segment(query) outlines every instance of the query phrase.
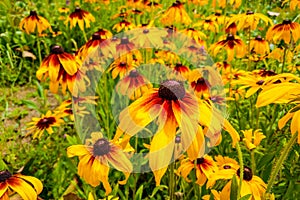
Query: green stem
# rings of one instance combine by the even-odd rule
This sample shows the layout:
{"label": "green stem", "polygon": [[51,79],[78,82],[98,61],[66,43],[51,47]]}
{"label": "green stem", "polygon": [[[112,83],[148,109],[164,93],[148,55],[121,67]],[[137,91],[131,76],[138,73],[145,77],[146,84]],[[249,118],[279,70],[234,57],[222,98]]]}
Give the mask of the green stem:
{"label": "green stem", "polygon": [[284,52],[282,66],[281,73],[283,73],[286,60],[286,57],[287,49],[288,48],[284,47]]}
{"label": "green stem", "polygon": [[250,47],[251,33],[251,29],[249,26],[248,37],[248,61],[247,70],[249,71],[251,66],[251,62],[250,57],[251,56]]}
{"label": "green stem", "polygon": [[244,174],[243,171],[244,173],[244,169],[243,156],[240,145],[239,146],[239,142],[237,142],[236,147],[238,154],[239,163],[240,167],[240,173],[239,178],[240,176],[240,181],[238,193],[238,197],[240,197],[241,188]]}
{"label": "green stem", "polygon": [[37,43],[38,53],[39,61],[39,65],[41,65],[42,61],[41,51],[40,42],[39,36],[37,36]]}
{"label": "green stem", "polygon": [[175,162],[172,162],[170,165],[170,175],[169,173],[170,177],[169,188],[169,192],[170,200],[174,200],[175,198],[174,194],[175,192],[174,186],[176,185],[174,184],[175,176],[174,178],[175,173],[174,175]]}
{"label": "green stem", "polygon": [[275,166],[274,166],[271,174],[267,185],[266,194],[271,192],[271,189],[275,181],[276,177],[278,173],[282,167],[283,163],[285,160],[288,154],[291,150],[293,146],[296,141],[298,134],[298,132],[296,132],[290,139],[289,141],[283,149],[280,156],[278,160],[275,164]]}
{"label": "green stem", "polygon": [[254,150],[255,149],[251,150],[251,165],[253,176],[255,173],[256,169],[255,154]]}

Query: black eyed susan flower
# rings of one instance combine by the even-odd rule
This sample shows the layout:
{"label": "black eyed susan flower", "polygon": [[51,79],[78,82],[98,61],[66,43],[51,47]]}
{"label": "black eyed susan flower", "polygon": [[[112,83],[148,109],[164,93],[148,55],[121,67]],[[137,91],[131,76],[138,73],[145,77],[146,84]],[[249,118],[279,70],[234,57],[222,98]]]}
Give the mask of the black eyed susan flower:
{"label": "black eyed susan flower", "polygon": [[35,33],[36,29],[37,29],[38,34],[41,35],[44,30],[50,29],[51,32],[51,26],[47,19],[46,19],[43,17],[37,15],[36,11],[30,11],[30,15],[21,20],[20,24],[19,25],[20,29],[24,31],[28,34],[33,33]]}
{"label": "black eyed susan flower", "polygon": [[[274,49],[268,54],[268,56],[266,57],[271,58],[277,60],[279,62],[283,62],[284,59],[286,63],[291,63],[293,59],[294,54],[288,49],[284,49],[283,47],[279,47]],[[284,52],[284,51],[286,51],[285,55]]]}
{"label": "black eyed susan flower", "polygon": [[30,122],[26,125],[29,126],[26,130],[30,131],[26,134],[28,135],[32,134],[34,139],[38,137],[40,139],[45,131],[49,134],[51,134],[55,131],[53,131],[53,127],[58,127],[64,122],[61,118],[61,116],[56,113],[52,113],[49,109],[45,115],[43,113],[42,116],[39,118],[32,118],[32,122]]}
{"label": "black eyed susan flower", "polygon": [[182,31],[181,32],[189,37],[194,40],[197,44],[202,45],[204,41],[207,37],[203,32],[196,30],[193,28],[188,28],[186,29],[185,29]]}
{"label": "black eyed susan flower", "polygon": [[208,4],[208,0],[188,0],[188,4],[189,3],[195,4],[199,6],[203,6]]}
{"label": "black eyed susan flower", "polygon": [[208,31],[215,32],[217,33],[219,30],[219,26],[217,22],[209,18],[206,19],[194,24],[195,27],[199,26],[203,28],[203,29]]}
{"label": "black eyed susan flower", "polygon": [[8,200],[10,199],[9,195],[10,195],[12,190],[16,192],[21,196],[23,200],[33,200],[37,199],[39,194],[42,192],[43,188],[41,181],[34,177],[30,176],[26,176],[19,173],[17,174],[12,174],[7,170],[2,170],[4,171],[0,171],[0,199],[3,200]]}
{"label": "black eyed susan flower", "polygon": [[90,22],[94,22],[95,20],[94,16],[90,13],[86,11],[81,9],[81,8],[77,6],[75,9],[75,11],[70,14],[68,18],[65,22],[65,24],[68,24],[70,21],[70,27],[71,29],[75,27],[77,24],[78,23],[80,29],[83,30],[84,30],[84,24],[88,29],[90,26]]}
{"label": "black eyed susan flower", "polygon": [[209,19],[213,21],[217,22],[218,25],[221,25],[227,22],[228,21],[228,17],[225,16],[221,14],[221,11],[217,11],[212,15],[208,16],[207,20],[208,19]]}
{"label": "black eyed susan flower", "polygon": [[242,14],[238,14],[230,18],[230,19],[228,22],[228,24],[230,24],[234,22],[237,24],[237,30],[246,29],[256,30],[257,26],[261,20],[262,21],[267,25],[270,24],[272,25],[273,24],[271,19],[264,15],[260,13],[255,13],[252,11],[247,11],[247,12]]}
{"label": "black eyed susan flower", "polygon": [[268,54],[270,52],[269,43],[265,40],[259,35],[252,40],[250,42],[250,50],[253,54],[254,53],[262,55]]}
{"label": "black eyed susan flower", "polygon": [[245,46],[242,40],[237,36],[231,35],[233,34],[229,34],[225,37],[222,37],[219,42],[216,43],[211,46],[210,49],[215,57],[221,49],[225,49],[227,53],[227,61],[232,61],[235,55],[237,58],[241,58],[245,56],[246,50]]}
{"label": "black eyed susan flower", "polygon": [[161,19],[161,22],[166,25],[170,25],[178,23],[187,25],[191,23],[192,21],[189,16],[187,12],[185,10],[183,5],[184,4],[179,1],[177,1],[173,3],[171,7],[169,7],[165,13],[163,15]]}
{"label": "black eyed susan flower", "polygon": [[67,74],[71,76],[73,76],[78,70],[78,63],[73,55],[66,53],[62,47],[58,45],[54,45],[51,49],[51,53],[43,60],[40,67],[36,73],[37,78],[40,80],[44,79],[47,77],[51,78],[50,79],[50,88],[51,92],[56,93],[57,93],[58,90],[58,86],[61,80],[63,74]]}
{"label": "black eyed susan flower", "polygon": [[237,32],[237,26],[235,22],[229,24],[227,21],[226,25],[227,23],[225,30],[226,33],[229,34],[235,35]]}
{"label": "black eyed susan flower", "polygon": [[65,7],[62,7],[57,10],[61,13],[68,13],[70,9]]}
{"label": "black eyed susan flower", "polygon": [[127,95],[131,100],[135,100],[139,98],[140,97],[152,87],[152,85],[145,77],[140,74],[137,70],[134,69],[130,71],[128,75],[123,78],[123,79],[119,81],[116,87],[117,91],[118,91],[123,95]]}
{"label": "black eyed susan flower", "polygon": [[297,8],[300,9],[300,0],[284,0],[282,3],[282,5],[288,2],[289,2],[290,8],[292,11],[296,10]]}
{"label": "black eyed susan flower", "polygon": [[202,97],[205,99],[209,98],[210,94],[210,91],[211,85],[208,80],[203,77],[203,72],[199,70],[195,69],[196,70],[191,71],[189,75],[189,80],[190,84],[197,96]]}
{"label": "black eyed susan flower", "polygon": [[[266,185],[262,179],[260,177],[253,175],[252,171],[249,167],[245,166],[244,168],[242,185],[241,186],[241,190],[240,194],[242,198],[244,196],[250,194],[251,194],[250,200],[262,200],[266,190]],[[223,196],[224,194],[225,199],[230,199],[231,183],[232,181],[230,180],[224,187],[222,191]],[[224,173],[222,178],[219,179],[233,179],[232,178],[234,174],[233,174],[226,170],[226,174]],[[236,172],[237,177],[241,176],[240,175],[240,167]],[[239,182],[238,180],[238,184],[240,184]]]}
{"label": "black eyed susan flower", "polygon": [[204,156],[195,160],[190,160],[189,158],[182,160],[182,161],[177,171],[177,173],[181,176],[188,182],[192,181],[190,180],[189,180],[188,176],[194,168],[195,170],[197,179],[195,183],[201,186],[203,186],[209,177],[218,169],[216,164],[215,162],[210,156],[206,155]]}
{"label": "black eyed susan flower", "polygon": [[263,134],[260,130],[257,130],[253,131],[253,129],[248,129],[250,130],[242,130],[242,132],[244,135],[243,141],[245,142],[248,149],[251,150],[255,148],[259,145],[262,140],[263,139],[267,137],[264,135]]}
{"label": "black eyed susan flower", "polygon": [[187,66],[182,64],[182,63],[179,62],[174,65],[171,65],[172,71],[173,69],[174,75],[175,77],[173,78],[176,78],[185,81],[183,80],[187,80],[190,72],[190,70]]}
{"label": "black eyed susan flower", "polygon": [[104,38],[103,40],[98,32],[97,32],[93,34],[91,39],[88,41],[78,50],[77,55],[78,56],[80,56],[80,59],[83,61],[88,55],[96,50],[104,40]]}
{"label": "black eyed susan flower", "polygon": [[285,19],[281,24],[277,24],[269,28],[266,35],[266,39],[269,41],[273,41],[276,43],[280,42],[282,39],[286,44],[290,44],[291,40],[292,39],[295,43],[299,40],[300,36],[300,27],[299,23],[295,22],[290,21],[292,20]]}
{"label": "black eyed susan flower", "polygon": [[120,147],[115,144],[108,141],[107,139],[103,138],[102,134],[98,132],[91,133],[91,139],[87,140],[86,145],[73,145],[67,148],[67,153],[69,157],[79,156],[78,172],[79,176],[83,178],[87,183],[94,187],[98,186],[102,182],[106,192],[107,196],[112,190],[108,180],[109,170],[109,164],[118,170],[124,173],[125,177],[125,181],[119,181],[120,184],[125,184],[129,176],[133,169],[131,163],[125,154]]}
{"label": "black eyed susan flower", "polygon": [[100,36],[100,38],[105,40],[113,37],[112,33],[108,30],[101,28],[100,27],[96,33],[98,33]]}
{"label": "black eyed susan flower", "polygon": [[135,65],[132,56],[130,57],[126,56],[122,56],[116,60],[109,66],[108,71],[111,71],[113,80],[114,79],[117,78],[118,75],[121,79],[122,78],[132,70],[135,69]]}
{"label": "black eyed susan flower", "polygon": [[147,27],[149,26],[144,26],[144,27],[137,29],[132,38],[131,39],[137,47],[138,48],[158,48],[163,46],[163,37],[167,36],[168,33],[164,30],[160,30],[155,28]]}
{"label": "black eyed susan flower", "polygon": [[112,27],[112,30],[115,30],[118,34],[118,32],[130,30],[135,28],[135,25],[132,23],[123,19],[123,20],[116,24]]}

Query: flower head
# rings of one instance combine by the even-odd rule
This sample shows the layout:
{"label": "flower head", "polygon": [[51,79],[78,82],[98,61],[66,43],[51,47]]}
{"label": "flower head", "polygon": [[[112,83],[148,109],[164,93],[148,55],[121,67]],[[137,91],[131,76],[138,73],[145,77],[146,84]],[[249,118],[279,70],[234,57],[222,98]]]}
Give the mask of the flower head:
{"label": "flower head", "polygon": [[42,32],[48,29],[50,29],[51,32],[51,26],[47,19],[46,19],[42,17],[37,15],[36,11],[30,11],[30,15],[23,19],[22,19],[19,25],[20,29],[26,32],[27,34],[34,33],[36,29],[40,36],[42,33]]}
{"label": "flower head", "polygon": [[53,132],[53,127],[57,127],[64,122],[61,118],[61,116],[54,113],[53,114],[50,110],[48,111],[47,111],[46,115],[42,114],[43,115],[39,118],[32,118],[32,122],[30,122],[26,125],[30,126],[26,129],[29,130],[29,131],[27,135],[32,134],[33,134],[33,138],[41,138],[41,137],[45,130],[48,134],[52,134],[54,131]]}
{"label": "flower head", "polygon": [[274,41],[276,43],[282,40],[287,44],[288,44],[291,42],[291,38],[295,44],[300,38],[300,27],[299,23],[295,22],[290,21],[292,20],[285,19],[281,24],[277,24],[269,28],[266,35],[266,39],[270,41]]}
{"label": "flower head", "polygon": [[78,22],[78,24],[80,29],[83,30],[84,30],[84,23],[87,28],[91,27],[90,26],[90,22],[94,22],[95,20],[94,16],[90,13],[84,10],[77,6],[75,9],[75,11],[70,14],[68,18],[65,22],[67,25],[70,21],[70,27],[71,29],[75,27]]}
{"label": "flower head", "polygon": [[2,200],[6,200],[10,199],[9,196],[11,194],[11,190],[16,192],[25,200],[30,200],[37,199],[39,194],[42,192],[43,188],[41,181],[34,177],[30,176],[26,176],[19,173],[17,174],[12,174],[7,170],[3,170],[5,171],[0,171],[0,199]]}
{"label": "flower head", "polygon": [[79,176],[83,178],[89,184],[94,187],[98,186],[102,182],[107,194],[111,193],[112,190],[108,180],[109,170],[109,163],[116,169],[123,172],[125,176],[125,181],[119,181],[120,184],[125,184],[129,176],[132,171],[132,164],[126,156],[120,147],[115,144],[110,142],[106,139],[102,137],[102,134],[98,132],[91,133],[91,139],[87,140],[86,145],[73,145],[67,148],[68,157],[79,156],[78,172]]}
{"label": "flower head", "polygon": [[191,23],[192,21],[187,13],[184,8],[182,3],[179,1],[177,1],[173,3],[171,7],[169,7],[165,13],[163,15],[161,19],[161,22],[166,25],[171,25],[175,23],[180,23],[185,24],[187,25]]}
{"label": "flower head", "polygon": [[244,143],[245,142],[248,149],[251,150],[257,147],[260,143],[262,139],[266,138],[266,136],[261,132],[259,131],[261,130],[255,130],[254,133],[252,129],[248,130],[245,130],[241,132],[243,133],[245,138],[243,138]]}

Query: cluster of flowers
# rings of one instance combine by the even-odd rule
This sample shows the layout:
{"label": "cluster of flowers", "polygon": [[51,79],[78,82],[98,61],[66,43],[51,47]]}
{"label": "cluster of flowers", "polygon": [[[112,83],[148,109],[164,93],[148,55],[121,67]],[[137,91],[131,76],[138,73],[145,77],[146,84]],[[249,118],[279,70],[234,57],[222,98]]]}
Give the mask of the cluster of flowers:
{"label": "cluster of flowers", "polygon": [[[84,145],[72,145],[67,150],[70,157],[79,156],[78,175],[95,188],[102,182],[107,195],[112,191],[108,178],[110,166],[124,173],[126,179],[119,184],[125,184],[133,169],[130,156],[126,151],[136,151],[129,144],[130,139],[153,121],[158,127],[149,144],[145,144],[149,149],[149,165],[158,186],[166,172],[169,163],[173,161],[180,162],[179,168],[175,170],[177,175],[181,176],[189,182],[188,176],[195,168],[197,179],[195,183],[201,186],[205,185],[212,189],[218,179],[231,180],[235,176],[244,178],[240,183],[240,197],[251,194],[251,199],[260,199],[265,195],[266,185],[249,167],[242,167],[233,159],[219,155],[213,158],[205,153],[205,149],[220,145],[222,138],[220,132],[222,128],[229,133],[232,139],[232,146],[236,147],[240,140],[239,134],[221,114],[218,107],[225,105],[225,98],[218,94],[214,95],[212,87],[214,81],[218,79],[210,70],[219,72],[222,76],[221,84],[226,86],[226,100],[237,100],[241,98],[247,98],[260,91],[257,101],[257,107],[265,106],[271,103],[284,103],[297,104],[279,122],[279,128],[284,127],[288,120],[292,119],[291,128],[292,135],[300,131],[299,120],[299,88],[300,78],[290,73],[278,74],[271,70],[264,69],[249,71],[234,68],[231,64],[234,59],[248,59],[248,70],[251,70],[251,62],[264,62],[268,59],[274,59],[282,63],[283,72],[286,63],[290,64],[289,68],[292,72],[299,69],[292,64],[292,56],[300,52],[300,45],[296,43],[300,38],[300,24],[287,19],[281,23],[273,25],[273,20],[262,14],[249,11],[228,17],[217,11],[211,16],[194,15],[192,20],[183,3],[177,0],[161,14],[162,4],[150,1],[127,1],[126,6],[122,7],[121,12],[111,18],[121,18],[120,22],[112,26],[112,31],[118,32],[135,30],[122,37],[114,37],[111,31],[101,28],[73,55],[64,51],[63,46],[53,45],[50,54],[42,62],[36,74],[40,81],[50,80],[50,92],[58,93],[60,85],[62,93],[70,92],[73,98],[74,108],[70,108],[71,100],[66,101],[54,111],[49,111],[40,118],[34,118],[28,129],[34,138],[41,138],[45,130],[49,134],[53,134],[53,128],[61,125],[65,117],[70,116],[73,121],[76,114],[83,118],[90,113],[83,104],[97,104],[97,96],[82,96],[89,86],[93,84],[89,75],[97,71],[103,73],[110,73],[112,79],[119,81],[116,86],[117,90],[121,95],[128,96],[132,103],[119,114],[119,124],[113,137],[107,138],[99,132],[90,133],[90,138],[86,138]],[[0,198],[7,199],[13,189],[25,199],[35,199],[42,189],[41,183],[35,179],[16,174],[12,175],[7,171],[0,171]],[[44,31],[51,28],[50,23],[32,10],[29,16],[21,21],[20,28],[29,34],[37,31],[40,36]],[[164,81],[157,85],[152,84],[139,70],[139,66],[147,63],[164,65],[169,71]],[[78,25],[82,31],[95,21],[93,15],[77,6],[66,21],[71,29]],[[256,148],[265,137],[260,130],[245,130],[243,139],[249,151]],[[207,46],[210,53],[217,59],[223,60],[208,68],[199,68],[184,62],[176,53],[183,55],[194,63],[205,60],[205,50]],[[221,191],[210,190],[215,199],[230,199],[231,181],[228,181]],[[251,40],[251,31],[256,30],[262,23],[269,27],[265,38],[258,34]],[[142,25],[138,19],[144,12],[159,16],[157,21],[150,21]],[[226,34],[214,43],[209,44],[207,31],[216,34],[222,31]],[[248,47],[237,34],[242,30],[248,31]],[[227,0],[213,1],[213,7],[226,8]],[[207,5],[208,1],[189,0],[186,5]],[[290,9],[294,10],[300,7],[300,1],[290,0]],[[241,5],[241,1],[236,0],[228,2],[235,10]],[[186,44],[176,33],[184,35],[191,39]],[[172,51],[174,43],[182,45],[179,52]],[[22,190],[30,181],[34,189]],[[166,29],[154,29],[153,25],[164,25]],[[270,43],[279,46],[270,50]],[[186,80],[189,90],[183,85]],[[96,60],[90,55],[98,55]],[[159,159],[162,153],[165,159]],[[211,199],[208,195],[202,199]],[[18,181],[18,188],[13,184]],[[200,26],[204,31],[197,30]]]}

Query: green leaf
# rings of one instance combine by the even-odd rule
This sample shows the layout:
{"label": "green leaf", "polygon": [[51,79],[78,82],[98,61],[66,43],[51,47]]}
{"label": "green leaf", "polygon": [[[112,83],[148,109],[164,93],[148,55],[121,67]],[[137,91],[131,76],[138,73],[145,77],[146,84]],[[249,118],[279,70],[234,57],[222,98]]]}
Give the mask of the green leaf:
{"label": "green leaf", "polygon": [[151,198],[155,197],[154,196],[159,190],[168,189],[168,187],[164,185],[160,185],[156,187],[155,187],[150,197]]}
{"label": "green leaf", "polygon": [[252,195],[253,194],[248,194],[240,198],[240,200],[249,200],[249,199]]}
{"label": "green leaf", "polygon": [[143,189],[143,185],[141,185],[137,191],[136,194],[135,199],[137,200],[141,200],[142,199]]}
{"label": "green leaf", "polygon": [[237,200],[238,198],[238,189],[239,189],[236,175],[234,173],[233,179],[232,177],[231,187],[230,196],[230,200]]}
{"label": "green leaf", "polygon": [[43,88],[39,82],[37,81],[35,81],[35,83],[37,87],[37,91],[40,98],[45,99],[44,89]]}
{"label": "green leaf", "polygon": [[21,100],[23,105],[26,105],[28,108],[33,109],[39,111],[38,107],[37,107],[36,103],[32,102],[34,101],[26,100]]}

